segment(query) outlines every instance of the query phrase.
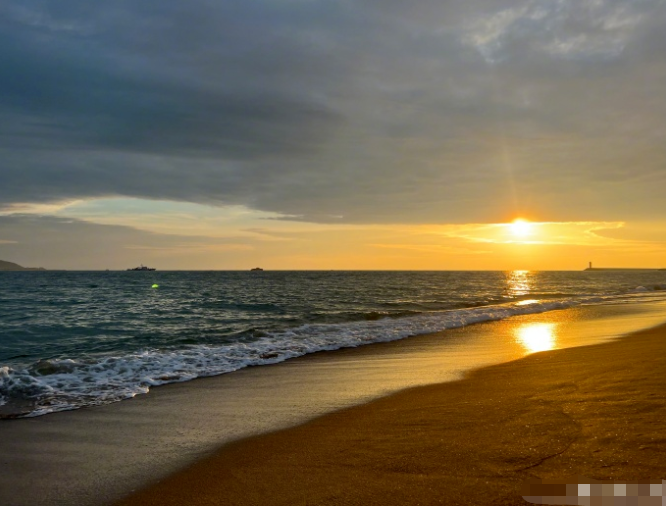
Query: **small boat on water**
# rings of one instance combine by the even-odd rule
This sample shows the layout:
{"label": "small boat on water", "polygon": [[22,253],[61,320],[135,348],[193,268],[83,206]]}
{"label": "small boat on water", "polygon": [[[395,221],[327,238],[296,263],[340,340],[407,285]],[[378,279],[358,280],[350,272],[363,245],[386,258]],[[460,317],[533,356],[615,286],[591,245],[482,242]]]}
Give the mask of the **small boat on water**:
{"label": "small boat on water", "polygon": [[265,270],[259,267],[256,267],[249,270],[254,271],[262,271]]}
{"label": "small boat on water", "polygon": [[138,267],[132,268],[128,268],[127,271],[154,271],[157,269],[145,266],[142,264]]}

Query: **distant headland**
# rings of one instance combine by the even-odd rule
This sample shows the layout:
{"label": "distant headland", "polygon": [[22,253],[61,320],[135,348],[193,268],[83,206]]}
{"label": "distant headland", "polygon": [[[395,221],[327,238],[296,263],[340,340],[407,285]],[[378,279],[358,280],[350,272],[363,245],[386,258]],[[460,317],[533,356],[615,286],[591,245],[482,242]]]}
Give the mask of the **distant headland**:
{"label": "distant headland", "polygon": [[24,267],[18,264],[12,262],[0,260],[0,271],[42,271],[47,270],[41,267],[34,268],[32,267]]}
{"label": "distant headland", "polygon": [[623,268],[603,267],[601,268],[597,267],[593,267],[592,262],[589,262],[589,266],[583,270],[586,271],[658,271],[658,270],[662,271],[666,269],[648,268]]}

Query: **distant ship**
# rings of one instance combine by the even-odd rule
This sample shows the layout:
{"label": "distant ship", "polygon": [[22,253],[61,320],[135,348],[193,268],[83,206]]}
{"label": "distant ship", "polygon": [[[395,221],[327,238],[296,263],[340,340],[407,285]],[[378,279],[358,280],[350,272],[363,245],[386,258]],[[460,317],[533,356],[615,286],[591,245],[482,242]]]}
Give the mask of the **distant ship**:
{"label": "distant ship", "polygon": [[138,267],[132,268],[128,268],[127,271],[154,271],[157,269],[144,266],[143,264]]}
{"label": "distant ship", "polygon": [[254,271],[262,271],[265,270],[259,267],[256,267],[249,270]]}

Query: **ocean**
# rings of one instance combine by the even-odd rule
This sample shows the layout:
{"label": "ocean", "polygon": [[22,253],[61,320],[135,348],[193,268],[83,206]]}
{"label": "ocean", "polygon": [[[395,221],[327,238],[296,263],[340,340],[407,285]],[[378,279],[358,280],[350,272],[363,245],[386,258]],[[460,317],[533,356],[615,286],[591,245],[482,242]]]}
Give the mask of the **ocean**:
{"label": "ocean", "polygon": [[117,402],[148,392],[154,386],[227,373],[249,366],[269,365],[314,352],[395,340],[523,314],[538,313],[584,305],[630,304],[666,300],[666,271],[496,272],[381,272],[301,271],[225,272],[175,271],[133,272],[0,272],[0,418],[32,417],[54,412]]}

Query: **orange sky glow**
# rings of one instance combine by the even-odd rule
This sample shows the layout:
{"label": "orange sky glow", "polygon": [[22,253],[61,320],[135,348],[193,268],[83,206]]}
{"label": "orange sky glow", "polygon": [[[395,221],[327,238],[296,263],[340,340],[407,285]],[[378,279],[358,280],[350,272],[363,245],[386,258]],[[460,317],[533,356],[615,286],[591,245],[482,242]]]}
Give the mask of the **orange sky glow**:
{"label": "orange sky glow", "polygon": [[161,270],[252,269],[508,270],[579,270],[588,266],[666,268],[666,126],[666,12],[663,1],[561,0],[362,2],[278,2],[267,0],[233,3],[191,0],[184,16],[173,1],[154,2],[148,10],[135,3],[93,2],[84,10],[67,0],[54,10],[47,2],[9,2],[3,10],[5,22],[0,57],[6,68],[0,82],[0,259],[53,269],[123,269],[145,263]]}

